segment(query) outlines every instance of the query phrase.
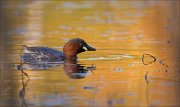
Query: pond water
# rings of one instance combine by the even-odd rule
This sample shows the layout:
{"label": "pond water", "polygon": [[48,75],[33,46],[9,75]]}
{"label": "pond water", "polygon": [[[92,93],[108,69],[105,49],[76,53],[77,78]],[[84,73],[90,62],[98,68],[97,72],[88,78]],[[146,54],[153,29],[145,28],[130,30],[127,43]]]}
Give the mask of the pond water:
{"label": "pond water", "polygon": [[[84,107],[124,107],[128,106],[131,107],[136,106],[140,107],[159,106],[180,106],[179,62],[178,64],[179,56],[178,49],[179,37],[178,24],[179,20],[178,11],[179,1],[120,1],[116,0],[104,1],[55,1],[47,1],[35,0],[33,1],[7,1],[1,2],[1,7],[3,17],[1,19],[1,26],[3,30],[1,41],[1,70],[0,77],[1,83],[0,102],[0,106],[4,107],[8,106],[37,107],[58,107],[63,106],[67,107],[71,106]],[[19,45],[36,46],[44,46],[61,50],[66,42],[73,38],[82,38],[89,44],[97,49],[96,51],[90,51],[78,54],[78,61],[77,65],[69,66],[65,64],[52,64],[45,68],[41,65],[36,65],[36,69],[24,64],[22,70],[28,74],[29,80],[26,75],[22,75],[21,71],[17,69],[20,62],[21,51],[22,47]],[[67,69],[73,71],[68,73]]]}

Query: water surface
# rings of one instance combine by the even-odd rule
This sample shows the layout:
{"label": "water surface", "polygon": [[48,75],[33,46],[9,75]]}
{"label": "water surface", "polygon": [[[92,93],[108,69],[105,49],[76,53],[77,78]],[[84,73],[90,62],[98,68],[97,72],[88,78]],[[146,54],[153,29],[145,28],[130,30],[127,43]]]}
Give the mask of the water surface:
{"label": "water surface", "polygon": [[[160,1],[120,1],[113,0],[109,1],[79,1],[75,2],[71,1],[6,1],[2,2],[3,17],[0,19],[3,23],[3,31],[4,38],[1,38],[2,43],[1,52],[3,54],[1,58],[1,95],[0,106],[43,107],[75,106],[80,107],[114,107],[137,106],[141,107],[156,106],[178,106],[180,103],[179,67],[178,62],[179,56],[177,51],[179,47],[176,45],[179,43],[178,39],[178,1],[170,1],[166,2]],[[94,52],[86,52],[78,55],[78,64],[86,70],[80,74],[83,78],[76,78],[75,74],[66,72],[64,64],[53,64],[54,67],[41,69],[30,69],[24,64],[24,71],[29,75],[30,81],[24,74],[23,78],[20,70],[18,70],[16,65],[20,64],[21,48],[22,44],[29,46],[45,46],[61,50],[66,42],[71,39],[79,37],[83,39],[98,50]],[[76,68],[78,66],[72,66]],[[92,67],[94,69],[88,69]]]}

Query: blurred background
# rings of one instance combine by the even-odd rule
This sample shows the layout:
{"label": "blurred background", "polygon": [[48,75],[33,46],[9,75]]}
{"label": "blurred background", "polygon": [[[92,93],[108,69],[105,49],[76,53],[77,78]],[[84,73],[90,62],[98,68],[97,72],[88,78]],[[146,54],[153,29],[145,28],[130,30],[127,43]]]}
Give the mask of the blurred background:
{"label": "blurred background", "polygon": [[[69,0],[0,0],[0,7],[0,75],[0,107],[17,107],[15,106],[30,107],[72,106],[83,107],[124,107],[129,106],[134,107],[167,106],[171,107],[176,106],[180,106],[180,69],[179,65],[180,53],[180,1],[178,0],[127,0],[79,0],[77,1]],[[64,69],[64,65],[60,65],[47,70],[34,70],[26,69],[25,72],[29,75],[30,80],[22,80],[22,76],[19,70],[12,66],[20,63],[20,53],[22,44],[29,46],[44,46],[61,50],[66,42],[73,38],[82,38],[89,44],[98,50],[94,52],[86,52],[78,55],[79,64],[86,68],[96,65],[96,69],[92,71],[88,69],[83,78],[79,79],[72,78]]]}

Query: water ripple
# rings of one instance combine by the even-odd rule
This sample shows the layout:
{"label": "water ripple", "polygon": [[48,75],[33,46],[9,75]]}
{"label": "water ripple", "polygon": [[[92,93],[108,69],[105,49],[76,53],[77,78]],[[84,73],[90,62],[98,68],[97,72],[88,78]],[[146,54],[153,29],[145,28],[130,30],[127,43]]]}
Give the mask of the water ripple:
{"label": "water ripple", "polygon": [[79,60],[114,60],[127,59],[131,59],[136,57],[126,54],[122,54],[124,55],[113,55],[110,57],[95,57],[91,58],[81,59]]}

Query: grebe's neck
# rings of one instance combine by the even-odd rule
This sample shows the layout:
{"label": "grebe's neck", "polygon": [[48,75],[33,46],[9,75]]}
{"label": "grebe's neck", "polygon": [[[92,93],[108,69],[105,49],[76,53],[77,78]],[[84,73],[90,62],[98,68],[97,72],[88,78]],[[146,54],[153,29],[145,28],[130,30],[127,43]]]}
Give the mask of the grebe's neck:
{"label": "grebe's neck", "polygon": [[66,56],[66,60],[65,61],[67,62],[76,63],[78,58],[77,59],[77,55],[72,55],[74,56]]}

